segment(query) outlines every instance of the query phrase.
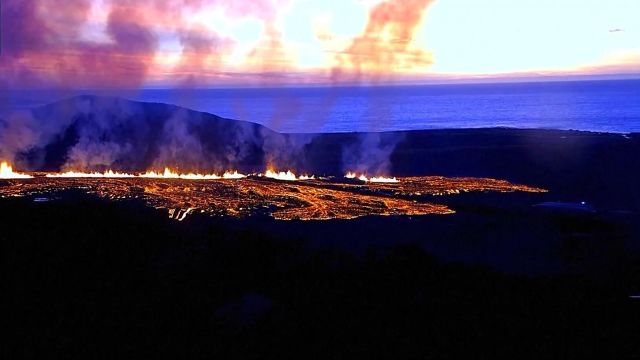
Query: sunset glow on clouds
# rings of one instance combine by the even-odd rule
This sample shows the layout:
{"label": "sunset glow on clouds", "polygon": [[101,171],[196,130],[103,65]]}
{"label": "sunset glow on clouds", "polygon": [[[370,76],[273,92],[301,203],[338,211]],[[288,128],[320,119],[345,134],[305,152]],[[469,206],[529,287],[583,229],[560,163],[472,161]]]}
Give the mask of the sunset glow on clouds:
{"label": "sunset glow on clouds", "polygon": [[633,17],[640,12],[640,3],[634,0],[587,1],[569,0],[484,0],[250,0],[4,0],[2,4],[2,54],[0,59],[1,85],[6,88],[38,86],[106,87],[254,85],[397,81],[452,77],[509,76],[516,74],[640,74],[640,29]]}

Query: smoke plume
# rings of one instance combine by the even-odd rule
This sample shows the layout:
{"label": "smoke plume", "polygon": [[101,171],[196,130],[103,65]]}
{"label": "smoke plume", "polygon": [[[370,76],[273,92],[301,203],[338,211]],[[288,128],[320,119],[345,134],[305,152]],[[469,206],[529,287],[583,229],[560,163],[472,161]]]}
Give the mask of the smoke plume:
{"label": "smoke plume", "polygon": [[3,54],[0,60],[0,71],[4,88],[44,86],[57,88],[98,86],[103,87],[138,87],[145,78],[158,41],[152,31],[135,22],[141,15],[139,10],[124,0],[114,2],[109,13],[105,30],[110,42],[102,43],[81,39],[82,29],[91,8],[91,0],[51,1],[23,0],[9,0],[3,2],[2,24],[4,30],[2,34]]}
{"label": "smoke plume", "polygon": [[[36,87],[58,89],[99,88],[140,89],[151,79],[169,77],[180,88],[215,84],[216,80],[246,74],[232,74],[222,66],[236,47],[234,40],[220,35],[214,30],[197,26],[188,21],[189,15],[208,7],[218,7],[226,16],[258,18],[263,22],[262,39],[248,55],[248,73],[262,85],[285,83],[293,65],[277,23],[278,12],[287,0],[166,0],[107,0],[97,3],[92,0],[5,0],[2,4],[2,55],[0,59],[0,92],[10,94],[1,98],[10,98],[12,89]],[[83,98],[40,109],[3,115],[0,120],[0,156],[34,168],[55,167],[80,170],[112,167],[122,169],[181,165],[190,169],[234,166],[240,163],[258,165],[266,163],[281,167],[297,167],[304,162],[304,148],[313,141],[311,137],[273,135],[270,131],[240,122],[233,126],[219,125],[204,128],[202,116],[190,111],[167,107],[141,106],[126,101]],[[413,38],[432,0],[386,0],[372,8],[362,34],[351,40],[348,46],[336,55],[335,65],[329,73],[333,86],[345,82],[379,81],[395,71],[421,67],[431,62],[431,54],[415,46]],[[345,150],[342,159],[346,167],[374,172],[389,172],[389,158],[395,142],[382,135],[358,136],[358,143]],[[268,125],[278,130],[284,121],[297,116],[303,110],[294,98],[278,98],[274,107],[274,115]],[[155,68],[158,56],[162,55],[161,43],[168,34],[178,42],[181,51],[175,65],[164,73]],[[338,93],[334,92],[321,102],[326,112],[305,115],[311,121],[307,129],[318,130],[330,115]],[[383,115],[387,110],[372,102],[370,111]],[[242,102],[236,106],[242,110],[251,104]],[[376,130],[377,124],[371,124],[370,129]]]}
{"label": "smoke plume", "polygon": [[392,174],[392,167],[391,156],[397,144],[404,140],[404,134],[400,133],[363,133],[357,135],[356,142],[343,148],[342,157],[343,172],[354,171],[358,173],[376,176]]}
{"label": "smoke plume", "polygon": [[121,99],[89,96],[81,96],[28,111],[15,112],[0,117],[0,159],[13,161],[23,169],[49,170],[102,171],[109,169],[125,171],[140,171],[170,167],[182,171],[245,169],[260,171],[268,165],[279,166],[300,164],[303,157],[299,154],[307,140],[304,136],[291,139],[254,123],[224,119],[208,114],[164,104],[139,103]]}
{"label": "smoke plume", "polygon": [[350,45],[343,51],[337,54],[336,59],[338,66],[334,67],[332,74],[333,81],[343,81],[345,77],[354,81],[358,81],[368,77],[374,81],[397,70],[405,70],[423,67],[432,63],[432,55],[428,52],[414,46],[413,41],[416,30],[423,21],[427,8],[434,0],[386,0],[377,5],[370,11],[368,21],[363,34],[353,39]]}

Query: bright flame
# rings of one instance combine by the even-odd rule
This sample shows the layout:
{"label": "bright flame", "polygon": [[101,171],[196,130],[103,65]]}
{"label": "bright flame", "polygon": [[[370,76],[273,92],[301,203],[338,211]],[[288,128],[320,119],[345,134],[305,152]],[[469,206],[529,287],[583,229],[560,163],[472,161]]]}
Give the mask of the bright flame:
{"label": "bright flame", "polygon": [[297,180],[297,178],[295,174],[289,170],[286,172],[276,172],[270,169],[269,169],[265,172],[264,176],[268,178],[273,178],[273,179],[289,181],[293,181]]}
{"label": "bright flame", "polygon": [[53,178],[142,178],[165,179],[205,180],[230,179],[238,179],[245,178],[246,176],[235,171],[226,171],[223,175],[211,174],[199,174],[193,173],[183,174],[175,172],[166,167],[164,172],[149,171],[145,173],[136,175],[127,173],[114,172],[113,170],[109,170],[102,173],[96,172],[90,173],[71,171],[61,173],[47,174],[46,177]]}
{"label": "bright flame", "polygon": [[19,179],[32,178],[33,176],[28,175],[14,172],[12,168],[8,163],[3,161],[0,165],[0,179]]}
{"label": "bright flame", "polygon": [[290,169],[286,172],[278,172],[268,169],[263,176],[274,179],[287,181],[304,180],[308,180],[315,179],[315,176],[304,175],[296,176]]}
{"label": "bright flame", "polygon": [[246,177],[245,175],[241,174],[236,171],[232,172],[226,171],[222,176],[215,174],[200,174],[192,173],[184,174],[178,173],[173,171],[166,167],[163,173],[153,171],[149,171],[143,174],[139,175],[139,177],[144,178],[151,178],[158,179],[156,178],[167,179],[174,179],[197,180],[206,180],[229,179],[238,179]]}
{"label": "bright flame", "polygon": [[238,171],[230,172],[231,171],[227,171],[223,174],[223,178],[226,179],[238,179],[245,178],[246,176],[246,175],[238,173]]}
{"label": "bright flame", "polygon": [[85,173],[81,172],[69,171],[63,173],[51,174],[47,174],[46,177],[55,178],[130,178],[135,177],[135,175],[124,173],[116,172],[109,170],[102,173],[95,172],[91,173]]}
{"label": "bright flame", "polygon": [[381,183],[399,183],[399,180],[395,177],[391,177],[393,178],[379,176],[373,177],[370,178],[363,174],[361,175],[357,175],[356,173],[352,172],[348,172],[345,176],[345,178],[354,179],[358,178],[357,179],[364,182]]}
{"label": "bright flame", "polygon": [[181,174],[173,171],[168,168],[164,168],[164,172],[149,171],[145,173],[140,175],[141,178],[149,178],[178,179],[199,180],[220,179],[222,178],[219,175],[213,174],[194,174],[196,173]]}
{"label": "bright flame", "polygon": [[379,176],[377,177],[373,177],[369,179],[369,182],[378,183],[397,183],[400,181],[395,177],[390,178],[384,177]]}

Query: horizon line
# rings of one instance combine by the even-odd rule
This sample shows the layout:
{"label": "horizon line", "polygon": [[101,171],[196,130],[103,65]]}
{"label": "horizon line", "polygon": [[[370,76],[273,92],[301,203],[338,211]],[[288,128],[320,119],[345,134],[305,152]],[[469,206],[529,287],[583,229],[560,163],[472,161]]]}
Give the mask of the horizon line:
{"label": "horizon line", "polygon": [[326,82],[310,83],[253,84],[222,84],[207,86],[202,85],[189,87],[177,85],[173,86],[169,85],[145,86],[126,88],[107,87],[79,88],[34,87],[14,88],[13,91],[99,91],[103,92],[116,91],[172,90],[182,91],[197,90],[211,90],[218,89],[222,90],[247,89],[269,89],[292,88],[318,88],[393,87],[431,86],[454,85],[493,85],[516,84],[578,82],[634,81],[640,80],[640,73],[623,74],[581,75],[529,77],[525,76],[519,77],[500,77],[472,78],[430,81],[385,81],[369,82],[365,81],[355,82],[325,83]]}

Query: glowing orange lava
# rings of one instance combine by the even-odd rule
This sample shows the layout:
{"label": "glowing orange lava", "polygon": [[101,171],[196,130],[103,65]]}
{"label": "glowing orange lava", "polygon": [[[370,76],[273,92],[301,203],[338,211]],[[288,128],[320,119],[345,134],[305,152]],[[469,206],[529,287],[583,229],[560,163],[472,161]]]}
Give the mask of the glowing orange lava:
{"label": "glowing orange lava", "polygon": [[[521,192],[538,193],[546,190],[496,179],[482,178],[449,178],[437,176],[390,178],[365,178],[364,182],[342,181],[338,178],[316,178],[312,176],[297,176],[291,171],[279,173],[273,171],[246,176],[233,171],[221,176],[213,174],[180,174],[167,169],[162,173],[149,172],[136,175],[108,171],[104,173],[78,173],[70,172],[58,174],[35,173],[33,179],[26,181],[17,177],[7,164],[2,165],[2,174],[13,177],[0,183],[0,198],[33,196],[42,197],[57,196],[61,191],[76,190],[114,201],[137,199],[144,201],[149,206],[167,211],[171,219],[181,221],[195,213],[223,216],[241,217],[255,215],[266,215],[281,220],[314,220],[351,219],[363,216],[415,216],[433,214],[445,215],[455,213],[454,209],[433,202],[436,196],[452,196],[464,192]],[[233,181],[195,181],[193,180],[237,178]],[[358,178],[357,174],[347,174],[353,178]]]}

